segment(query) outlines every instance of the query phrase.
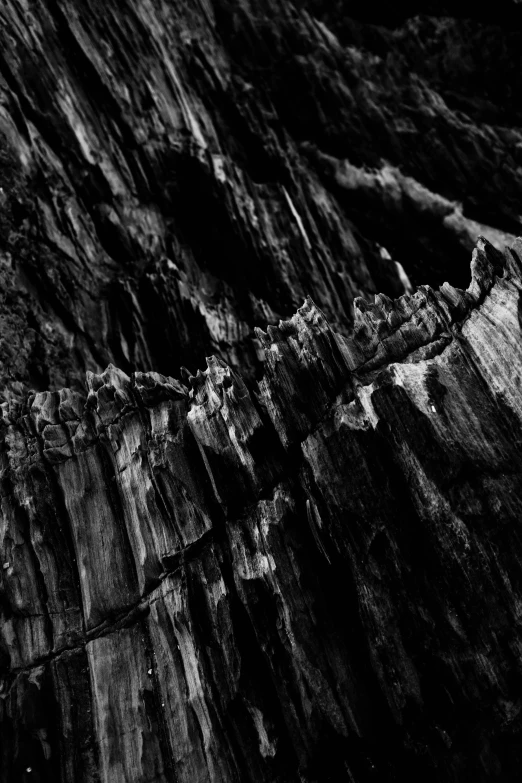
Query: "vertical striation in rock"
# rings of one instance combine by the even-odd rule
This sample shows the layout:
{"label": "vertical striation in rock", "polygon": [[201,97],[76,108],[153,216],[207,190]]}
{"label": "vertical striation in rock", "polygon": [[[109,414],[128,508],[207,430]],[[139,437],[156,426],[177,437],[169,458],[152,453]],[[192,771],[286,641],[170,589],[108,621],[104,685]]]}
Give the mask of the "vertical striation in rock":
{"label": "vertical striation in rock", "polygon": [[0,13],[0,783],[383,783],[413,778],[432,783],[517,781],[522,761],[522,543],[519,527],[522,511],[522,263],[521,224],[520,2],[499,0],[487,11],[467,3],[365,3],[347,10],[338,0],[179,0],[4,0]]}
{"label": "vertical striation in rock", "polygon": [[290,319],[257,334],[265,353],[264,375],[256,390],[216,356],[186,385],[154,372],[128,375],[113,367],[87,378],[87,396],[68,390],[32,394],[3,404],[1,570],[1,780],[106,781],[390,781],[414,772],[429,780],[515,780],[520,763],[520,546],[522,409],[520,405],[522,248],[518,243],[503,255],[481,239],[473,254],[469,289],[423,287],[398,299],[357,300],[353,334],[339,335],[311,299]]}
{"label": "vertical striation in rock", "polygon": [[[147,368],[167,375],[183,364],[193,373],[206,355],[215,354],[248,379],[261,374],[262,349],[252,330],[291,316],[309,294],[340,334],[350,333],[354,298],[380,292],[396,298],[409,289],[402,266],[415,283],[468,285],[469,255],[480,233],[500,248],[520,231],[522,134],[517,106],[521,33],[499,28],[500,13],[481,14],[470,7],[452,16],[444,3],[431,3],[418,17],[413,3],[397,4],[394,15],[374,3],[349,13],[338,2],[263,0],[257,3],[223,0],[178,2],[118,0],[8,0],[0,10],[0,274],[1,290],[0,379],[2,388],[45,391],[66,386],[81,391],[85,371],[102,372],[110,362],[129,373]],[[506,0],[504,27],[516,3]]]}

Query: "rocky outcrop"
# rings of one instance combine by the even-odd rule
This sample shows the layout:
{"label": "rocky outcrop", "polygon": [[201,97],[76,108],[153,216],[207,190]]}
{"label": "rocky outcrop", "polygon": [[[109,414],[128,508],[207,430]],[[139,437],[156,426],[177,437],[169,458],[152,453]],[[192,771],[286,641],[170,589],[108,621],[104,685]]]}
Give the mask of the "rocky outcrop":
{"label": "rocky outcrop", "polygon": [[520,765],[520,548],[522,408],[520,404],[522,244],[502,255],[484,240],[474,250],[469,289],[423,287],[394,301],[384,296],[356,301],[354,332],[347,338],[334,331],[311,299],[289,320],[256,335],[265,353],[264,374],[255,390],[217,356],[185,384],[157,373],[126,374],[112,366],[100,375],[88,375],[86,397],[70,389],[12,397],[3,404],[1,553],[2,757],[0,780],[122,781],[392,781],[413,773],[432,781],[515,779]]}
{"label": "rocky outcrop", "polygon": [[518,781],[521,761],[521,596],[522,410],[520,198],[522,194],[520,90],[521,8],[519,0],[499,0],[489,10],[470,3],[366,2],[350,9],[336,0],[185,0],[7,0],[0,13],[0,783],[363,783],[418,779],[434,783]]}
{"label": "rocky outcrop", "polygon": [[502,244],[520,231],[521,133],[517,109],[521,36],[509,21],[516,2],[499,3],[487,15],[468,5],[423,4],[418,18],[413,4],[364,3],[349,16],[338,2],[264,0],[258,3],[196,0],[183,3],[79,0],[8,1],[0,11],[0,287],[1,294],[0,385],[14,390],[81,389],[85,371],[102,372],[109,362],[128,372],[147,369],[171,375],[182,364],[194,372],[208,354],[216,354],[246,377],[260,376],[262,352],[253,330],[291,316],[309,294],[339,332],[347,335],[352,327],[353,300],[380,292],[396,298],[408,290],[399,262],[414,284],[469,284],[469,254],[479,234]]}

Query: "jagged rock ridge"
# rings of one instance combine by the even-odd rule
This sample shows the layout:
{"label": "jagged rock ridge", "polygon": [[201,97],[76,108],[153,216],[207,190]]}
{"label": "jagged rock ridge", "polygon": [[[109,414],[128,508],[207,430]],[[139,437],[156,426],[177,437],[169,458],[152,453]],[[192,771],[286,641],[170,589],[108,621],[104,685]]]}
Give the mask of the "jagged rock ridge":
{"label": "jagged rock ridge", "polygon": [[0,780],[121,781],[392,781],[413,773],[427,780],[515,780],[520,766],[520,538],[522,409],[520,404],[522,247],[519,243],[504,255],[482,240],[474,251],[469,289],[423,287],[394,301],[382,296],[356,303],[354,331],[348,338],[336,333],[310,299],[290,320],[257,334],[265,350],[264,376],[253,393],[233,370],[215,357],[187,385],[155,373],[126,374],[111,365],[102,375],[89,374],[87,397],[69,389],[35,394],[3,403],[1,571],[2,739]]}
{"label": "jagged rock ridge", "polygon": [[[520,243],[502,255],[521,227],[520,3],[501,0],[491,7],[445,2],[347,5],[334,0],[186,0],[9,0],[0,6],[0,638],[0,782],[68,783],[404,781],[518,781],[520,765],[520,384]],[[207,370],[192,375],[209,354]]]}
{"label": "jagged rock ridge", "polygon": [[350,16],[339,2],[192,0],[185,2],[99,0],[10,0],[0,8],[0,291],[1,302],[0,377],[1,388],[46,390],[70,386],[81,390],[85,371],[100,372],[111,362],[128,372],[146,368],[169,375],[181,364],[193,370],[212,352],[249,378],[259,373],[262,351],[252,329],[289,317],[309,294],[339,333],[349,334],[354,298],[382,292],[395,298],[406,290],[395,263],[401,262],[414,284],[451,282],[465,289],[468,283],[469,255],[479,233],[500,247],[520,230],[522,136],[519,106],[521,33],[506,19],[515,2],[498,3],[486,13],[457,3],[452,17],[446,4],[434,2],[415,11],[414,4],[365,4]]}

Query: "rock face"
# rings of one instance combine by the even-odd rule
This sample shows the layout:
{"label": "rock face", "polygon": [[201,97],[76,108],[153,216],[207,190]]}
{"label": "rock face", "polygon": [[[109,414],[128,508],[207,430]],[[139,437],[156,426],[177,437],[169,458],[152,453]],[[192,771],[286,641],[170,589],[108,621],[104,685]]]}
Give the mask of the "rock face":
{"label": "rock face", "polygon": [[467,289],[422,287],[394,301],[378,295],[373,305],[357,299],[353,334],[347,339],[332,330],[321,311],[309,299],[291,319],[257,334],[265,352],[264,375],[255,394],[231,368],[215,357],[185,385],[157,373],[127,375],[111,366],[101,375],[89,374],[87,397],[71,390],[41,392],[3,404],[1,526],[2,781],[337,781],[397,780],[413,773],[428,780],[515,780],[521,766],[520,646],[522,469],[521,334],[522,243],[503,256],[482,240],[473,253],[471,286]]}
{"label": "rock face", "polygon": [[413,2],[382,10],[373,0],[348,15],[339,2],[264,0],[104,0],[9,0],[0,7],[0,596],[0,783],[363,783],[420,779],[429,782],[518,781],[522,759],[522,543],[519,527],[522,510],[522,244],[518,240],[522,189],[519,3],[497,2],[491,13],[430,1],[418,17]]}
{"label": "rock face", "polygon": [[463,3],[454,18],[445,3],[424,3],[417,18],[414,3],[393,4],[395,16],[372,0],[349,16],[337,1],[229,0],[103,0],[8,0],[0,10],[0,279],[1,285],[0,386],[15,389],[82,388],[85,371],[102,372],[111,361],[126,372],[152,370],[168,375],[184,364],[194,373],[207,355],[216,354],[248,378],[261,374],[262,351],[252,329],[290,317],[309,294],[339,333],[350,334],[354,298],[380,292],[396,298],[409,289],[396,264],[401,263],[414,283],[469,285],[469,256],[479,234],[501,249],[520,230],[522,123],[519,109],[522,37],[515,26],[517,3],[497,1],[489,16]]}

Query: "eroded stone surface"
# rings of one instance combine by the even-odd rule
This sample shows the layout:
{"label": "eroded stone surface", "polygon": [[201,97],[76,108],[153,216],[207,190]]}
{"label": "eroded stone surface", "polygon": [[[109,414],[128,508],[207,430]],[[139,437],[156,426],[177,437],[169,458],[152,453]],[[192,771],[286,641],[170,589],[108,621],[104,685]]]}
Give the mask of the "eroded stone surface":
{"label": "eroded stone surface", "polygon": [[398,262],[415,283],[468,285],[469,255],[479,232],[500,246],[520,229],[522,131],[518,106],[521,34],[492,9],[483,15],[469,3],[465,14],[437,1],[415,11],[414,4],[353,4],[348,11],[339,2],[264,0],[256,4],[224,0],[176,2],[100,0],[8,0],[0,11],[0,382],[2,394],[70,387],[80,392],[86,370],[99,374],[111,362],[126,372],[147,369],[171,375],[183,364],[193,373],[207,355],[216,355],[247,378],[259,373],[263,350],[253,330],[289,317],[309,294],[337,331],[347,335],[352,327],[353,300],[380,292],[395,298],[409,288]]}
{"label": "eroded stone surface", "polygon": [[265,348],[265,373],[256,390],[216,357],[186,385],[153,372],[127,375],[114,367],[88,378],[86,397],[69,390],[32,395],[4,404],[1,445],[2,519],[0,554],[2,781],[22,780],[27,765],[43,779],[67,781],[159,781],[392,780],[415,771],[430,780],[513,778],[520,762],[520,609],[522,605],[519,521],[522,510],[519,299],[522,288],[521,247],[517,243],[503,255],[482,239],[474,252],[469,289],[423,287],[406,297],[358,303],[353,335],[339,336],[311,299],[290,320],[258,336]]}

